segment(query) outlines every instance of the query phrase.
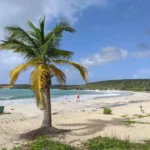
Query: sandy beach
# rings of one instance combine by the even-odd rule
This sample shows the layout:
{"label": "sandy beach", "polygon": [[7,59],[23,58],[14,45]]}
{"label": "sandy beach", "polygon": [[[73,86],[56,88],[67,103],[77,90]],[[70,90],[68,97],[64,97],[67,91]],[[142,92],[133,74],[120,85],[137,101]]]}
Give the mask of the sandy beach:
{"label": "sandy beach", "polygon": [[[65,129],[69,129],[73,130],[69,133],[66,133],[65,136],[59,135],[53,139],[61,141],[74,146],[79,146],[87,140],[97,136],[113,136],[118,137],[122,139],[129,139],[134,142],[142,142],[143,140],[150,139],[150,116],[148,117],[138,118],[137,115],[141,115],[145,116],[150,114],[150,93],[142,92],[133,92],[133,95],[129,95],[117,97],[101,98],[96,98],[79,102],[71,101],[52,102],[53,126],[58,128]],[[42,116],[43,112],[38,109],[35,104],[27,104],[25,105],[10,105],[5,107],[5,113],[11,113],[7,114],[0,115],[0,148],[5,147],[9,149],[14,145],[16,146],[25,141],[18,139],[20,134],[40,127],[42,120]],[[112,111],[112,115],[103,115],[103,107],[111,107]],[[138,122],[143,122],[143,124],[139,123],[135,123],[130,125],[126,125],[124,121],[128,118]],[[142,106],[144,112],[141,112],[140,106]]]}

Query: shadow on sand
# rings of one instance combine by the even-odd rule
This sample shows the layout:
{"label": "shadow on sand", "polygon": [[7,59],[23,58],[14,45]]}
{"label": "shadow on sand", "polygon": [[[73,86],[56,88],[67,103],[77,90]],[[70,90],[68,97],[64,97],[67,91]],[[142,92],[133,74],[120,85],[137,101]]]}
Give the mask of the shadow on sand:
{"label": "shadow on sand", "polygon": [[[97,120],[96,119],[90,120],[88,120],[88,123],[82,123],[66,124],[56,124],[61,127],[62,125],[64,129],[65,128],[69,128],[67,127],[71,128],[69,127],[73,128],[77,128],[75,129],[71,129],[71,131],[75,131],[71,133],[74,135],[81,136],[91,135],[96,133],[99,132],[103,131],[105,127],[109,126],[107,125],[120,126],[125,126],[125,122],[124,124],[125,119],[121,119],[115,118],[111,120],[99,120],[101,119]],[[77,132],[80,131],[80,133]]]}

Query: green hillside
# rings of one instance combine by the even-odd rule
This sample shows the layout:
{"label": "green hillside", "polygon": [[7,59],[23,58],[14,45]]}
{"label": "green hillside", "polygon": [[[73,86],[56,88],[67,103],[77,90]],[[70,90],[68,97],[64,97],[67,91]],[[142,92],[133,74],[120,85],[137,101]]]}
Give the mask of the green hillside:
{"label": "green hillside", "polygon": [[[150,91],[150,79],[129,79],[125,80],[112,80],[104,81],[94,82],[83,85],[67,85],[63,86],[57,85],[52,85],[51,88],[54,89],[69,89],[67,90],[72,89],[90,89],[95,90],[93,89],[106,90],[124,90],[141,91]],[[26,84],[18,84],[11,87],[14,89],[26,89],[30,88],[30,85]],[[7,84],[3,85],[0,85],[0,88],[7,86]]]}
{"label": "green hillside", "polygon": [[85,85],[80,86],[80,88],[89,89],[93,89],[108,90],[106,89],[115,90],[125,90],[140,91],[150,91],[150,79],[139,79],[131,80],[133,79],[130,79],[126,80],[115,80],[101,81],[97,82],[89,83]]}

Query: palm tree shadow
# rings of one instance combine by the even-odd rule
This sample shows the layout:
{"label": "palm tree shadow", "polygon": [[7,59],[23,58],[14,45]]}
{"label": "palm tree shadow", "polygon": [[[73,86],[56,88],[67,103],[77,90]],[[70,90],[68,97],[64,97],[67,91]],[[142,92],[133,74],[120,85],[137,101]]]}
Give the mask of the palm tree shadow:
{"label": "palm tree shadow", "polygon": [[[113,120],[99,120],[101,119],[97,120],[97,119],[88,120],[88,123],[82,123],[66,124],[58,124],[58,126],[69,127],[79,127],[76,129],[72,129],[73,132],[74,130],[73,135],[82,136],[91,135],[104,130],[105,127],[109,125],[118,126],[123,126],[125,125],[124,121],[126,120],[124,119],[113,118]],[[80,133],[77,131],[81,131]]]}

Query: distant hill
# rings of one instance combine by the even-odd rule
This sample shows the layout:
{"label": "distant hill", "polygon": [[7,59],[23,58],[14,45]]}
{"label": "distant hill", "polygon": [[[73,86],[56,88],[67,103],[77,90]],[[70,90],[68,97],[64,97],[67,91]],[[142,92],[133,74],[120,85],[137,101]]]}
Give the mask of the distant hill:
{"label": "distant hill", "polygon": [[[4,88],[17,89],[30,89],[30,85],[28,84],[15,84],[14,86],[10,87],[9,88],[9,84],[0,84],[0,88]],[[52,85],[51,88],[54,89],[67,89],[71,87],[72,88],[77,88],[77,85],[63,85],[65,86],[57,85]]]}
{"label": "distant hill", "polygon": [[17,84],[11,87],[10,88],[9,84],[0,84],[0,88],[6,88],[19,89],[26,89],[30,88],[30,85],[28,84]]}
{"label": "distant hill", "polygon": [[110,89],[108,90],[125,90],[140,91],[150,91],[150,79],[128,79],[124,80],[114,80],[102,81],[89,83],[85,85],[80,86],[80,88],[89,89],[93,89],[106,90]]}
{"label": "distant hill", "polygon": [[[124,90],[141,91],[150,91],[150,79],[128,79],[124,80],[112,80],[104,81],[94,82],[83,85],[67,85],[63,86],[57,85],[52,85],[51,88],[54,89],[67,89],[65,90],[74,89],[89,89],[93,90],[97,89],[102,90]],[[17,84],[12,87],[14,89],[29,89],[30,87],[30,85],[26,84]],[[0,84],[0,88],[6,88],[9,86],[6,84]]]}

